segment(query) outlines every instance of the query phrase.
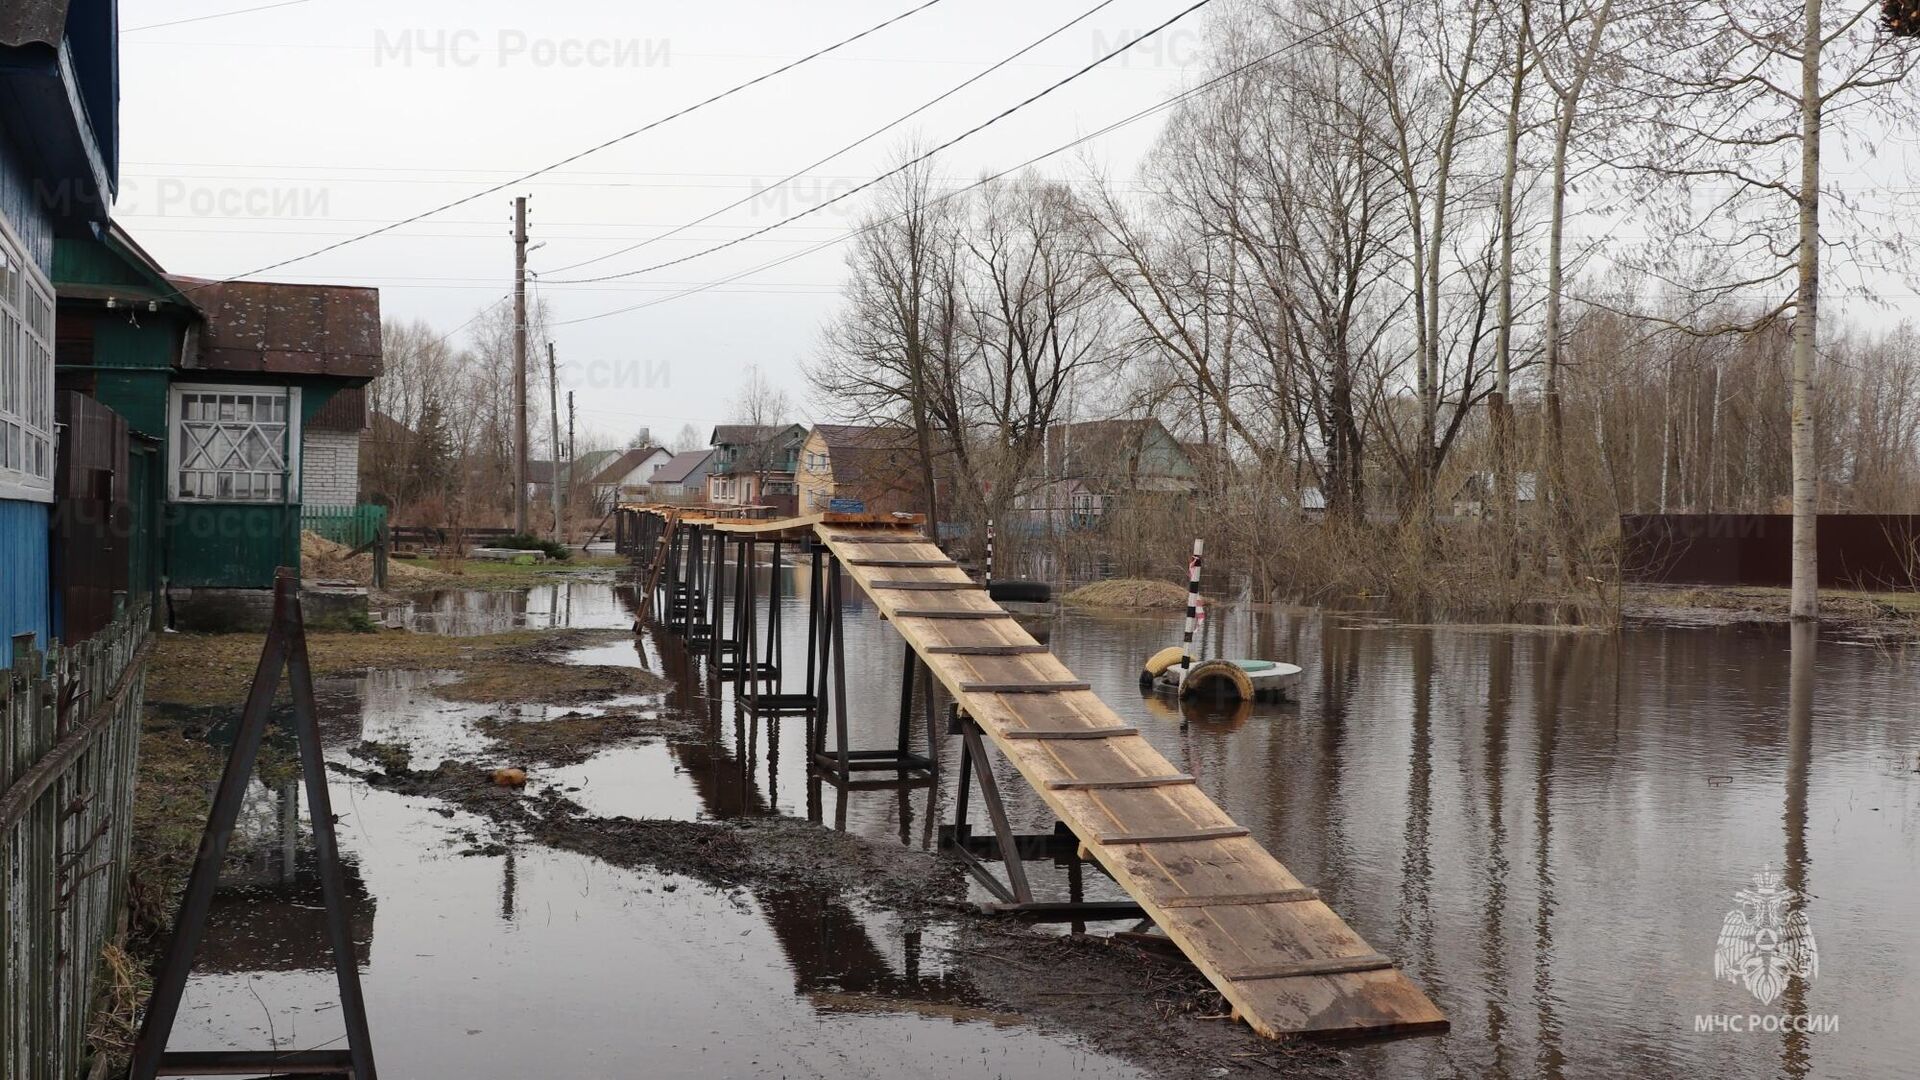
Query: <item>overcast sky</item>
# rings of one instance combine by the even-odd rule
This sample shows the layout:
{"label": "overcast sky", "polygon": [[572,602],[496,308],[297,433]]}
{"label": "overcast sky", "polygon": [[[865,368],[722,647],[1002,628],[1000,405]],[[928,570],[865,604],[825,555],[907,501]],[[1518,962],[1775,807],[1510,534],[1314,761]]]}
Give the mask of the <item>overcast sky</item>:
{"label": "overcast sky", "polygon": [[[586,149],[913,7],[918,0],[652,2],[481,0],[310,0],[168,26],[153,25],[259,6],[272,0],[123,0],[122,189],[115,216],[172,272],[221,277],[241,274],[460,198]],[[709,247],[826,200],[890,167],[908,137],[936,144],[964,131],[1185,8],[1190,0],[1117,0],[1021,59],[873,142],[680,236],[567,273],[560,269],[667,231],[759,190],[928,100],[1086,11],[1096,1],[945,0],[847,48],[547,175],[398,230],[262,275],[264,279],[377,285],[385,314],[453,329],[511,289],[511,195],[532,195],[533,269],[554,279],[635,269]],[[845,249],[837,244],[704,293],[556,329],[563,387],[578,390],[582,427],[622,437],[644,423],[661,435],[726,419],[734,390],[754,363],[789,390],[803,415],[817,412],[796,371],[834,306]],[[1199,14],[951,150],[943,173],[967,180],[1017,163],[1123,118],[1176,92],[1198,65],[1203,14]],[[849,227],[861,208],[859,195],[765,236],[661,271],[606,284],[540,287],[558,320],[576,319],[672,295],[829,240]],[[1113,176],[1128,177],[1161,124],[1159,114],[1086,144]],[[1077,150],[1050,164],[1077,171]]]}

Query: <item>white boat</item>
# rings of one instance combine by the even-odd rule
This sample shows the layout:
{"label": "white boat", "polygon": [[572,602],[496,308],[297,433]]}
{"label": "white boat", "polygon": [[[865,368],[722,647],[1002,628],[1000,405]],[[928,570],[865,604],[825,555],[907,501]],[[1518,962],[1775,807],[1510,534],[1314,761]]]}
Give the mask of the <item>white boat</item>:
{"label": "white boat", "polygon": [[1181,698],[1209,698],[1220,700],[1284,701],[1297,699],[1297,689],[1303,670],[1300,666],[1284,662],[1254,659],[1193,659],[1186,665],[1181,664],[1184,653],[1179,645],[1162,650],[1149,659],[1141,675],[1142,688],[1175,695]]}

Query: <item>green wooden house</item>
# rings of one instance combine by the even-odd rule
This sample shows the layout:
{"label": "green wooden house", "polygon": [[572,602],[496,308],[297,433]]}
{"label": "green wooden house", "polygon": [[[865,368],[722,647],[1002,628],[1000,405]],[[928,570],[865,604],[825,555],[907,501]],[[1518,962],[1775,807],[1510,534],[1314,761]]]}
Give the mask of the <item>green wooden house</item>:
{"label": "green wooden house", "polygon": [[172,624],[184,628],[238,628],[263,621],[276,567],[299,567],[305,433],[308,423],[341,391],[366,385],[381,369],[378,290],[343,286],[218,281],[169,275],[116,224],[97,239],[61,240],[55,246],[54,273],[58,295],[56,355],[59,386],[86,394],[125,418],[134,436],[129,580],[160,593]]}

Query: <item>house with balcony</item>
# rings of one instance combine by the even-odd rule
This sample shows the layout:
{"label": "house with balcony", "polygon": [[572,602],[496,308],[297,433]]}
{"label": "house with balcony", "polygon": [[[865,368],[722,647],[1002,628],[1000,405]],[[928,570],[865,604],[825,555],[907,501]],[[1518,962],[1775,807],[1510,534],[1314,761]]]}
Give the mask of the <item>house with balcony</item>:
{"label": "house with balcony", "polygon": [[[118,68],[116,6],[113,0],[11,0],[0,7],[0,228],[0,374],[0,568],[0,665],[11,664],[14,635],[33,634],[42,648],[60,631],[53,556],[59,431],[56,416],[54,247],[60,239],[90,236],[106,222],[118,181]],[[111,450],[117,436],[110,429],[101,435]],[[90,529],[91,538],[105,540],[109,530]],[[91,484],[91,472],[74,479]]]}
{"label": "house with balcony", "polygon": [[796,513],[796,478],[800,453],[809,431],[802,425],[743,425],[716,426],[709,444],[715,452],[707,482],[707,500],[713,506],[762,506],[771,508],[774,517]]}

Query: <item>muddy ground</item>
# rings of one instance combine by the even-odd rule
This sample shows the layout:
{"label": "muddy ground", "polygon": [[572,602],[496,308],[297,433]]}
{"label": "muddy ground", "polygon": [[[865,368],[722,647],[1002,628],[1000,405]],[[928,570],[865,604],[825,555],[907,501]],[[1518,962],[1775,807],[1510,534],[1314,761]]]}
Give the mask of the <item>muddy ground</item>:
{"label": "muddy ground", "polygon": [[716,822],[596,817],[558,792],[528,792],[494,783],[489,766],[448,760],[429,770],[415,770],[394,747],[363,743],[355,752],[370,767],[333,766],[380,788],[445,800],[492,823],[496,835],[467,837],[472,854],[497,854],[514,844],[531,842],[596,858],[618,867],[664,871],[732,896],[742,905],[755,889],[801,890],[843,902],[858,901],[914,919],[940,920],[961,930],[949,961],[986,1001],[973,1006],[853,995],[835,1007],[934,1012],[945,1016],[1034,1023],[1076,1034],[1090,1044],[1171,1078],[1243,1075],[1332,1076],[1344,1073],[1334,1052],[1315,1044],[1265,1041],[1231,1018],[1226,1003],[1192,966],[1177,955],[1104,936],[1048,935],[1003,918],[980,915],[966,900],[966,879],[957,861],[924,851],[876,842],[797,819],[772,817]]}
{"label": "muddy ground", "polygon": [[[626,868],[662,871],[746,905],[756,889],[793,889],[841,902],[855,902],[956,930],[950,963],[976,991],[966,1004],[847,993],[822,1007],[845,1010],[896,1011],[1030,1024],[1071,1034],[1168,1078],[1249,1075],[1327,1076],[1345,1072],[1336,1054],[1318,1045],[1271,1043],[1230,1018],[1225,1002],[1185,959],[1108,937],[1060,935],[977,913],[967,902],[967,877],[951,857],[870,840],[786,816],[691,822],[595,816],[559,790],[496,784],[495,769],[510,764],[535,774],[586,760],[599,750],[624,742],[691,738],[698,724],[647,696],[666,688],[659,678],[634,668],[573,664],[568,655],[627,632],[562,630],[459,639],[392,631],[369,634],[313,634],[309,643],[317,676],[383,668],[450,672],[432,691],[450,701],[502,706],[475,726],[490,742],[483,761],[419,762],[404,744],[363,742],[329,768],[387,790],[435,799],[487,823],[457,838],[463,854],[489,855],[531,842]],[[220,758],[204,741],[208,731],[235,716],[260,645],[257,636],[167,636],[151,680],[141,780],[134,956],[150,955],[190,863]],[[292,767],[291,754],[267,747],[262,772]],[[563,705],[567,711],[524,720],[514,705]]]}

